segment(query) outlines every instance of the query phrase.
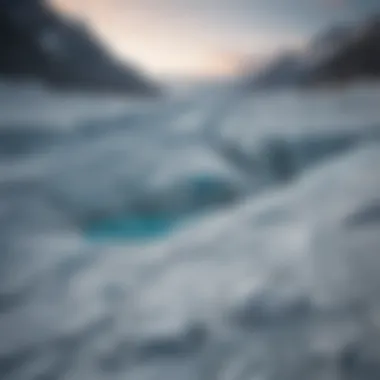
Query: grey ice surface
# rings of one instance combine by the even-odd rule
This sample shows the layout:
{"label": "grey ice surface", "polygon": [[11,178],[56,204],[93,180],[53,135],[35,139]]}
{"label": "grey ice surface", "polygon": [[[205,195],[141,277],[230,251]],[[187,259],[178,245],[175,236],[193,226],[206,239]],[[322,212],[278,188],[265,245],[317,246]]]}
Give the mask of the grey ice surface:
{"label": "grey ice surface", "polygon": [[[0,149],[0,374],[1,380],[78,380],[129,379],[136,380],[378,380],[380,376],[380,209],[380,147],[378,139],[380,93],[377,88],[355,87],[342,92],[298,94],[294,93],[269,94],[241,99],[223,116],[209,114],[218,110],[220,89],[196,92],[146,106],[149,110],[137,114],[134,106],[113,115],[109,104],[97,100],[97,115],[91,115],[91,107],[69,130],[57,127],[73,108],[50,104],[54,100],[39,100],[50,116],[43,124],[32,112],[28,120],[2,120],[0,131],[16,148]],[[203,212],[168,235],[151,241],[91,241],[83,231],[93,218],[108,218],[138,210],[145,205],[157,210],[186,214],[193,209],[205,207]],[[213,179],[212,196],[202,200],[191,184],[199,176]],[[24,125],[16,137],[12,124],[19,126]],[[20,147],[23,136],[29,144]]]}

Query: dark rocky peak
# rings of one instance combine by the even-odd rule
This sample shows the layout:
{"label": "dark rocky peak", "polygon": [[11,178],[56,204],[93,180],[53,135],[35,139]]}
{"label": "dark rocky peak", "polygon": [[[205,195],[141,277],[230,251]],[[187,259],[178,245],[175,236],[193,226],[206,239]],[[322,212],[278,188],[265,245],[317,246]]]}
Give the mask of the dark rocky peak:
{"label": "dark rocky peak", "polygon": [[42,0],[0,0],[0,75],[10,78],[25,79],[39,81],[54,87],[105,92],[114,92],[148,94],[158,93],[158,88],[138,70],[126,64],[121,64],[110,54],[106,48],[85,26],[64,17],[53,10]]}
{"label": "dark rocky peak", "polygon": [[250,88],[257,88],[258,83],[261,87],[304,86],[347,82],[360,79],[380,77],[380,15],[373,15],[359,23],[337,25],[318,35],[302,50],[292,56],[280,56],[268,65],[251,80]]}

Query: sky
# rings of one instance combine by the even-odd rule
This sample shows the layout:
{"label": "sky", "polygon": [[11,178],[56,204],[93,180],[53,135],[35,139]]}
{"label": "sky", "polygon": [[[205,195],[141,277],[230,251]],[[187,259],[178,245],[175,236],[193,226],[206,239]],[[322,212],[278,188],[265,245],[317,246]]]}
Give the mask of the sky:
{"label": "sky", "polygon": [[380,0],[50,0],[53,6],[62,12],[85,22],[108,46],[111,51],[122,60],[137,64],[153,75],[160,76],[221,76],[234,74],[249,62],[253,68],[258,67],[270,57],[283,50],[300,48],[315,34],[334,24],[359,19],[380,9]]}

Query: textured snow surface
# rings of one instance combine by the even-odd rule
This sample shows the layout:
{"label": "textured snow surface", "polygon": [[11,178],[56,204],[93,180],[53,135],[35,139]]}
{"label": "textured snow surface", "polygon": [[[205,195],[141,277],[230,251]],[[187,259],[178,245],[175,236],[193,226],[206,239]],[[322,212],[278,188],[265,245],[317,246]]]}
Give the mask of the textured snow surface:
{"label": "textured snow surface", "polygon": [[[209,90],[146,106],[149,111],[124,110],[125,115],[87,118],[64,132],[54,124],[28,123],[16,136],[7,119],[0,132],[15,143],[6,152],[1,147],[0,183],[0,378],[6,380],[64,379],[93,380],[101,379],[266,380],[376,380],[380,378],[380,282],[378,274],[380,266],[380,147],[378,139],[379,111],[379,91],[357,88],[334,94],[267,94],[259,98],[231,99],[231,95]],[[64,117],[65,111],[56,109],[56,118]]]}

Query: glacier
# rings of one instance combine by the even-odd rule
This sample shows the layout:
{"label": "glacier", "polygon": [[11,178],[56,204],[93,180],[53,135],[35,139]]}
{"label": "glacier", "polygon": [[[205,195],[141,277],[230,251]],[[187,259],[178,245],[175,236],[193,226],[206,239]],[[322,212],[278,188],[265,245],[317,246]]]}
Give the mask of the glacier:
{"label": "glacier", "polygon": [[[0,144],[0,378],[5,380],[52,379],[98,379],[285,380],[322,379],[377,380],[380,372],[380,282],[378,278],[380,237],[379,114],[379,90],[361,85],[342,92],[272,93],[238,98],[228,85],[223,91],[219,88],[193,89],[171,98],[123,109],[120,105],[112,109],[95,99],[97,115],[60,107],[44,121],[31,110],[29,120],[0,119],[1,135],[15,142],[15,148],[4,151]],[[17,145],[23,137],[30,146]]]}

